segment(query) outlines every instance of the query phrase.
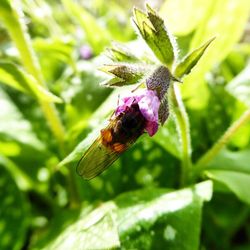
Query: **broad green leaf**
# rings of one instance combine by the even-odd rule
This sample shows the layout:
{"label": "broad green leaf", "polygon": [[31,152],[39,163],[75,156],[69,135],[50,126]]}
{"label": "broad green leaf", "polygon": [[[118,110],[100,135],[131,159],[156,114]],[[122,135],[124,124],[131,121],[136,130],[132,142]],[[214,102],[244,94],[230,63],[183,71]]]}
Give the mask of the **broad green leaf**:
{"label": "broad green leaf", "polygon": [[85,31],[87,40],[92,47],[95,53],[98,54],[103,50],[105,46],[109,44],[111,39],[110,36],[109,32],[104,28],[99,25],[95,17],[91,15],[88,11],[78,4],[74,2],[67,0],[63,0],[62,2],[65,8],[69,14],[71,18],[75,19],[81,26],[84,31]]}
{"label": "broad green leaf", "polygon": [[[86,250],[93,249],[97,250],[108,249],[113,249],[119,247],[120,245],[119,237],[116,222],[116,215],[113,211],[116,209],[116,205],[112,202],[107,202],[98,208],[87,214],[84,209],[81,215],[74,222],[63,229],[55,239],[48,243],[48,242],[42,247],[34,247],[33,249],[59,250],[63,249]],[[55,229],[56,230],[57,225],[54,225]],[[50,229],[53,230],[53,228]]]}
{"label": "broad green leaf", "polygon": [[157,58],[166,66],[171,66],[173,63],[177,55],[177,46],[174,39],[170,33],[165,26],[164,22],[152,8],[147,5],[147,15],[138,9],[134,8],[134,22],[138,28],[141,35],[148,45],[152,50]]}
{"label": "broad green leaf", "polygon": [[8,249],[18,250],[22,248],[27,236],[28,230],[29,219],[28,204],[22,192],[18,188],[16,184],[6,169],[3,166],[1,161],[0,163],[0,190],[1,188],[0,198],[1,202],[0,207],[0,249],[3,250],[10,250]]}
{"label": "broad green leaf", "polygon": [[182,78],[185,75],[190,73],[193,68],[199,61],[202,56],[206,50],[207,48],[215,38],[212,38],[200,47],[191,52],[182,59],[177,65],[174,71],[174,76],[178,78]]}
{"label": "broad green leaf", "polygon": [[198,184],[192,187],[177,191],[170,192],[168,190],[153,188],[135,191],[122,194],[115,199],[118,209],[117,223],[121,242],[122,249],[141,249],[141,245],[145,249],[188,249],[192,250],[199,249],[199,244],[201,221],[201,211],[203,201],[210,201],[212,194],[212,183],[209,181]]}
{"label": "broad green leaf", "polygon": [[0,135],[3,135],[8,137],[22,144],[26,144],[38,150],[44,150],[44,145],[37,137],[34,133],[32,129],[31,123],[27,120],[25,119],[17,108],[11,101],[8,97],[3,90],[0,89],[0,108],[1,106],[0,118],[1,122],[0,123]]}
{"label": "broad green leaf", "polygon": [[230,82],[228,84],[226,87],[226,90],[237,99],[244,103],[245,105],[250,106],[250,64],[248,64],[245,69]]}
{"label": "broad green leaf", "polygon": [[242,173],[234,171],[218,170],[207,170],[203,173],[207,176],[213,180],[214,180],[225,185],[242,201],[248,204],[250,204],[250,195],[249,188],[250,178],[250,174]]}
{"label": "broad green leaf", "polygon": [[[201,218],[201,211],[203,202],[211,200],[212,192],[212,181],[206,181],[182,190],[170,192],[170,190],[157,188],[139,190],[122,194],[112,201],[107,202],[90,212],[88,207],[83,209],[81,213],[69,222],[68,217],[63,214],[58,214],[47,233],[47,237],[56,232],[52,237],[40,240],[32,249],[66,249],[71,248],[76,249],[108,249],[118,247],[125,249],[141,249],[142,244],[144,249],[158,249],[166,246],[170,249],[198,249],[199,245]],[[188,230],[191,226],[192,230]]]}
{"label": "broad green leaf", "polygon": [[227,149],[223,149],[207,166],[207,168],[211,169],[226,170],[241,172],[246,174],[250,174],[250,164],[249,166],[250,158],[250,150],[248,149],[243,150],[235,152]]}
{"label": "broad green leaf", "polygon": [[12,63],[0,61],[0,82],[10,86],[35,97],[38,99],[49,102],[61,102],[61,99],[50,92],[44,88],[29,74]]}
{"label": "broad green leaf", "polygon": [[210,6],[207,10],[195,33],[191,42],[190,52],[212,37],[216,36],[216,40],[204,56],[200,60],[199,64],[193,70],[185,79],[182,89],[183,97],[189,99],[188,106],[198,109],[203,107],[207,104],[208,98],[208,92],[204,80],[205,73],[209,71],[213,65],[222,61],[232,49],[234,45],[241,37],[248,19],[250,7],[248,0],[241,0],[237,1],[233,0],[210,0]]}
{"label": "broad green leaf", "polygon": [[190,33],[197,27],[204,17],[207,11],[210,6],[211,1],[195,0],[188,0],[190,1],[182,0],[168,0],[164,1],[160,9],[160,14],[163,18],[167,20],[168,27],[175,35],[182,36],[186,35]]}

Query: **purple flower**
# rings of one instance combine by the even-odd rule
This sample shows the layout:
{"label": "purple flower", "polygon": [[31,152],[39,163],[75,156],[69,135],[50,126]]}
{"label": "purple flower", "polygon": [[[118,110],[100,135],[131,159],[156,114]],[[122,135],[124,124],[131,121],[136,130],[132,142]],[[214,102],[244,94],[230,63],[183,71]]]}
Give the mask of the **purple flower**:
{"label": "purple flower", "polygon": [[117,116],[124,112],[126,112],[127,108],[130,108],[132,104],[138,104],[140,112],[146,120],[146,124],[145,129],[148,133],[151,137],[152,136],[157,132],[158,128],[158,113],[160,105],[160,101],[157,95],[156,91],[145,89],[140,89],[138,90],[120,98],[118,106],[115,112],[116,117]]}
{"label": "purple flower", "polygon": [[80,49],[80,54],[81,58],[86,60],[91,58],[93,55],[92,49],[87,45],[83,45]]}

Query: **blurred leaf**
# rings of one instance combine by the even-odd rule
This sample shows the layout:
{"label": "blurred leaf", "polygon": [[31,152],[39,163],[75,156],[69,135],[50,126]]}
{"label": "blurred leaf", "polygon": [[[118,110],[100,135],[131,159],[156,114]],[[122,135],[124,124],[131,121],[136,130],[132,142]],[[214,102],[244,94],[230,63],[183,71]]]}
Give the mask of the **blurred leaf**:
{"label": "blurred leaf", "polygon": [[0,62],[0,82],[1,82],[12,87],[17,89],[25,93],[27,93],[41,100],[49,102],[61,102],[61,99],[50,92],[44,88],[29,74],[19,68],[13,64],[8,62]]}
{"label": "blurred leaf", "polygon": [[155,54],[158,59],[165,65],[170,66],[172,65],[175,59],[177,51],[177,46],[174,39],[169,32],[165,26],[163,21],[153,9],[147,4],[147,15],[138,9],[134,8],[134,21],[141,35],[148,45],[152,50]]}
{"label": "blurred leaf", "polygon": [[29,217],[28,210],[28,205],[26,200],[24,196],[17,187],[10,175],[5,169],[2,165],[2,162],[0,162],[0,190],[1,188],[0,198],[1,202],[0,207],[0,249],[3,250],[10,250],[8,249],[18,250],[22,248],[25,241],[28,230]]}
{"label": "blurred leaf", "polygon": [[204,172],[206,176],[225,185],[242,201],[246,203],[250,204],[250,197],[249,188],[250,178],[250,174],[236,172],[236,171],[215,170],[207,170]]}
{"label": "blurred leaf", "polygon": [[[121,242],[123,249],[179,249],[188,249],[193,250],[199,248],[199,241],[201,217],[201,210],[203,201],[210,201],[212,194],[212,184],[210,181],[200,183],[192,187],[181,190],[166,193],[168,190],[153,188],[129,192],[121,195],[116,198],[115,201],[118,207],[118,225]],[[189,230],[190,226],[193,230]]]}
{"label": "blurred leaf", "polygon": [[173,118],[171,117],[170,117],[165,125],[159,128],[158,132],[151,138],[154,140],[166,150],[176,157],[180,159],[181,157],[181,143],[180,143],[178,134],[176,128],[175,122]]}
{"label": "blurred leaf", "polygon": [[11,10],[11,5],[10,0],[2,0],[0,4],[0,13],[3,12],[1,13],[6,12],[12,11]]}
{"label": "blurred leaf", "polygon": [[0,142],[0,154],[4,155],[8,157],[9,156],[14,156],[19,155],[21,150],[20,146],[17,143],[13,142]]}
{"label": "blurred leaf", "polygon": [[103,249],[112,249],[120,246],[119,236],[118,235],[117,226],[115,221],[116,219],[114,212],[116,208],[115,204],[112,202],[108,202],[86,215],[84,209],[82,215],[73,223],[62,230],[57,238],[53,241],[46,245],[43,249],[54,249],[52,250],[61,249],[66,249],[83,250],[96,249],[94,250]]}
{"label": "blurred leaf", "polygon": [[189,99],[188,106],[198,109],[203,107],[207,104],[208,98],[208,93],[204,81],[204,74],[216,63],[218,63],[226,57],[233,47],[236,42],[240,39],[244,30],[249,14],[250,6],[247,0],[241,0],[237,1],[231,0],[213,0],[209,1],[210,5],[205,14],[197,29],[191,42],[190,51],[197,47],[212,37],[216,36],[216,40],[213,45],[201,59],[197,66],[185,79],[182,89],[183,97]]}
{"label": "blurred leaf", "polygon": [[53,56],[59,60],[64,61],[62,62],[68,63],[72,61],[72,58],[74,41],[70,39],[59,38],[53,39],[44,39],[38,38],[33,40],[33,46],[36,52],[41,53],[45,56],[46,55]]}
{"label": "blurred leaf", "polygon": [[241,172],[246,174],[250,174],[250,166],[249,164],[250,160],[250,150],[248,149],[243,150],[235,152],[231,151],[227,149],[223,149],[207,166],[207,168],[223,170],[227,170]]}
{"label": "blurred leaf", "polygon": [[45,34],[47,38],[47,31],[49,31],[48,36],[54,36],[61,35],[62,31],[66,28],[62,23],[58,24],[56,19],[57,17],[57,12],[60,11],[61,13],[61,8],[57,10],[55,7],[55,4],[52,4],[46,1],[26,0],[21,0],[23,12],[28,16],[28,17],[31,22],[31,23],[35,24],[34,27],[31,24],[30,31],[32,33],[34,33],[39,36],[41,35],[44,37]]}
{"label": "blurred leaf", "polygon": [[232,95],[236,98],[244,103],[245,105],[250,106],[250,62],[243,71],[238,75],[230,82],[228,84],[226,87],[226,90]]}
{"label": "blurred leaf", "polygon": [[194,66],[198,63],[200,59],[206,50],[207,48],[215,38],[212,38],[200,47],[191,52],[187,55],[178,63],[176,69],[175,67],[174,75],[175,77],[180,78],[187,74],[189,74]]}
{"label": "blurred leaf", "polygon": [[62,2],[66,10],[69,14],[71,18],[73,18],[79,23],[86,34],[86,38],[96,54],[98,54],[102,51],[103,51],[104,47],[110,43],[110,36],[109,32],[98,24],[96,18],[93,16],[82,6],[74,2],[67,0],[62,0]]}
{"label": "blurred leaf", "polygon": [[204,17],[210,6],[211,1],[193,0],[185,1],[187,0],[168,0],[163,2],[160,11],[161,16],[165,19],[166,18],[168,28],[176,35],[181,36],[187,35],[191,32],[197,27]]}
{"label": "blurred leaf", "polygon": [[9,137],[13,140],[15,140],[23,144],[27,144],[34,148],[38,150],[43,150],[44,148],[44,144],[37,138],[32,129],[32,127],[29,121],[24,119],[22,115],[16,107],[11,101],[5,93],[0,89],[0,108],[1,106],[0,118],[1,122],[0,123],[0,135],[8,136]]}
{"label": "blurred leaf", "polygon": [[34,187],[35,189],[39,186],[36,182],[35,184],[32,179],[22,171],[22,169],[9,159],[1,155],[0,156],[0,165],[3,165],[9,172],[12,176],[12,177],[15,181],[19,189],[23,191],[30,190]]}

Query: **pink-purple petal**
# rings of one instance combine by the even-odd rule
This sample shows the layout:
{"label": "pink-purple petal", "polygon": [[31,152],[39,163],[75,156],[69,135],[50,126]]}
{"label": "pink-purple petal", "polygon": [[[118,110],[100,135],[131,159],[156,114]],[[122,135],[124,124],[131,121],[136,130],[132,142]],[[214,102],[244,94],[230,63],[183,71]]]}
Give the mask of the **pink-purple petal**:
{"label": "pink-purple petal", "polygon": [[127,112],[125,110],[133,104],[138,104],[141,113],[145,118],[147,121],[145,129],[148,133],[151,137],[152,136],[157,132],[158,128],[158,113],[160,105],[160,101],[155,91],[146,89],[140,89],[138,90],[130,93],[125,96],[121,97],[119,100],[118,106],[115,112],[116,117],[117,116],[123,112]]}
{"label": "pink-purple petal", "polygon": [[150,136],[152,137],[157,131],[158,129],[158,123],[154,121],[148,121],[146,125],[146,128],[145,128],[149,135]]}

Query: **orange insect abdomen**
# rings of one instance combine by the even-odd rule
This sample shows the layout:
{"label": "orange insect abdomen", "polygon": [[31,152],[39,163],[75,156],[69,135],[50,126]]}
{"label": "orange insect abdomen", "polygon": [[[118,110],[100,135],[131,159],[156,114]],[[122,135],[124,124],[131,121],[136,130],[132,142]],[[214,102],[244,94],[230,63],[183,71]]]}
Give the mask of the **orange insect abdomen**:
{"label": "orange insect abdomen", "polygon": [[110,129],[102,129],[101,132],[102,144],[106,146],[112,142],[113,138],[112,133]]}
{"label": "orange insect abdomen", "polygon": [[126,148],[125,144],[124,144],[117,142],[118,143],[114,143],[112,147],[115,152],[117,153],[121,153],[126,150]]}

